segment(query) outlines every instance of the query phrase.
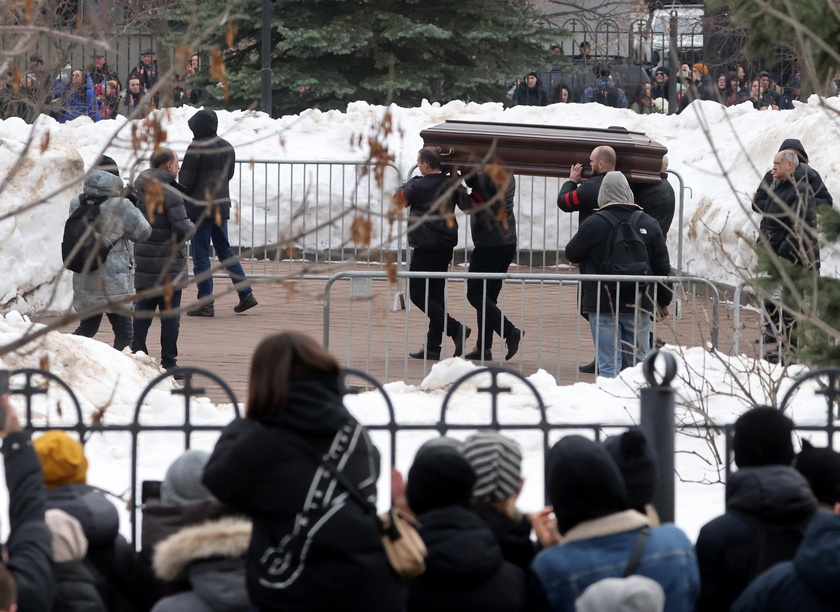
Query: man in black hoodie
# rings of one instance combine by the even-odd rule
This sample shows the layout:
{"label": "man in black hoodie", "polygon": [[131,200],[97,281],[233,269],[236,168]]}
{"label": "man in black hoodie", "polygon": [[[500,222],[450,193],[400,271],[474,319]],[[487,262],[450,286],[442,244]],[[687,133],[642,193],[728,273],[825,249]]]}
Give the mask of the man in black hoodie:
{"label": "man in black hoodie", "polygon": [[210,249],[211,240],[216,255],[225,267],[238,293],[239,303],[234,308],[235,313],[241,313],[258,305],[242,267],[229,244],[227,223],[230,217],[231,204],[229,182],[233,177],[235,169],[235,152],[231,144],[217,135],[218,119],[214,110],[200,110],[189,120],[188,124],[195,138],[186,151],[178,178],[185,190],[185,201],[188,215],[197,227],[192,242],[192,250],[194,273],[197,279],[199,306],[188,312],[189,316],[214,317],[213,277],[206,271],[210,270]]}
{"label": "man in black hoodie", "polygon": [[695,545],[701,580],[701,592],[697,607],[698,612],[727,610],[754,578],[776,563],[793,559],[807,526],[817,513],[817,501],[804,477],[790,466],[794,456],[791,438],[794,423],[779,410],[759,405],[740,416],[734,426],[733,442],[734,460],[739,469],[730,475],[726,484],[726,512],[702,527]]}

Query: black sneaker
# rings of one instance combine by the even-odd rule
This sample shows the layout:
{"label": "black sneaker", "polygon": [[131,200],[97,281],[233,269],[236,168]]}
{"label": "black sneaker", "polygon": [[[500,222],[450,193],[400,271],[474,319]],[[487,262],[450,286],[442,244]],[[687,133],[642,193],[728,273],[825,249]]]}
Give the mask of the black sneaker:
{"label": "black sneaker", "polygon": [[594,359],[591,363],[580,365],[578,369],[581,373],[594,374],[596,371],[596,362]]}
{"label": "black sneaker", "polygon": [[492,354],[491,349],[486,349],[482,352],[479,347],[475,347],[472,351],[464,355],[464,359],[470,360],[485,361],[492,361]]}
{"label": "black sneaker", "polygon": [[466,325],[462,325],[457,334],[453,337],[454,349],[453,357],[460,357],[463,353],[463,348],[465,340],[470,337],[471,333],[471,329]]}
{"label": "black sneaker", "polygon": [[[177,381],[181,381],[185,379],[185,373],[179,370],[171,374],[172,378]],[[179,369],[177,365],[166,368],[167,372],[171,372]]]}
{"label": "black sneaker", "polygon": [[243,297],[239,302],[234,308],[234,313],[241,313],[254,307],[259,305],[252,292]]}
{"label": "black sneaker", "polygon": [[524,332],[520,329],[514,328],[508,335],[506,339],[507,352],[504,360],[509,360],[518,352],[521,340],[524,336]]}
{"label": "black sneaker", "polygon": [[412,352],[408,354],[411,358],[420,360],[425,359],[432,361],[436,361],[440,359],[440,349],[436,350],[427,350],[426,347],[421,347],[421,349],[415,352]]}
{"label": "black sneaker", "polygon": [[214,317],[215,313],[213,303],[198,307],[187,312],[187,316],[198,317]]}

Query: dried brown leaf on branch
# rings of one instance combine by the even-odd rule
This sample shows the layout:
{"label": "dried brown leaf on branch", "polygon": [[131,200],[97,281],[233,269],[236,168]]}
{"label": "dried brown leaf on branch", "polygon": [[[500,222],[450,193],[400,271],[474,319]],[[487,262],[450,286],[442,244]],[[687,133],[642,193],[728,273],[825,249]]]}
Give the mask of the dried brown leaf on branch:
{"label": "dried brown leaf on branch", "polygon": [[27,23],[31,22],[33,15],[35,11],[35,0],[24,0],[24,19]]}
{"label": "dried brown leaf on branch", "polygon": [[356,217],[351,224],[350,233],[350,237],[351,241],[358,245],[365,247],[369,247],[371,243],[372,231],[372,221],[368,218]]}
{"label": "dried brown leaf on branch", "polygon": [[385,267],[389,283],[393,285],[397,283],[397,268],[394,254],[390,251],[385,253]]}
{"label": "dried brown leaf on branch", "polygon": [[155,221],[155,213],[163,214],[163,206],[164,200],[163,187],[159,181],[153,180],[147,184],[144,194],[146,205],[147,218],[152,225]]}
{"label": "dried brown leaf on branch", "polygon": [[20,72],[16,66],[11,70],[12,86],[12,92],[17,96],[20,92],[21,76]]}
{"label": "dried brown leaf on branch", "polygon": [[96,406],[91,418],[91,423],[94,425],[99,425],[103,424],[105,414],[110,406],[111,406],[116,393],[117,388],[119,381],[119,376],[113,386],[109,397],[101,406]]}
{"label": "dried brown leaf on branch", "polygon": [[210,51],[210,67],[209,71],[211,76],[222,84],[224,93],[224,99],[228,99],[229,93],[228,81],[227,78],[223,55],[220,49],[215,48]]}
{"label": "dried brown leaf on branch", "polygon": [[166,310],[172,310],[172,300],[174,296],[175,291],[171,279],[167,279],[165,285],[165,290],[163,296],[164,304]]}
{"label": "dried brown leaf on branch", "polygon": [[228,21],[226,25],[225,40],[227,46],[231,48],[234,44],[236,36],[238,32],[238,26],[232,21]]}

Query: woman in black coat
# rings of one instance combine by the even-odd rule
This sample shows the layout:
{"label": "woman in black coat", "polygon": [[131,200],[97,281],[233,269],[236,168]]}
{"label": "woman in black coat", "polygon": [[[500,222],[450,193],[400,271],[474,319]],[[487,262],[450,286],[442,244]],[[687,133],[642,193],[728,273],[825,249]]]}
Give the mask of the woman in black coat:
{"label": "woman in black coat", "polygon": [[233,421],[223,432],[205,469],[203,483],[221,501],[251,517],[254,526],[247,557],[247,586],[252,601],[262,611],[331,610],[396,612],[404,608],[406,588],[390,567],[382,548],[375,515],[351,496],[320,462],[329,462],[368,499],[375,500],[380,458],[367,433],[342,405],[338,362],[311,338],[295,331],[267,337],[257,348],[252,359],[246,418]]}

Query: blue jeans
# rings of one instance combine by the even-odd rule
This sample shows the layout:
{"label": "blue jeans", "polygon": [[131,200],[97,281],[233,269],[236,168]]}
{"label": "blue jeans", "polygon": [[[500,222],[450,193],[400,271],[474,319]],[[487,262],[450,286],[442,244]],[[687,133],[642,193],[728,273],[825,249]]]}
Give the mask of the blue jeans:
{"label": "blue jeans", "polygon": [[161,329],[160,341],[161,347],[161,366],[166,369],[176,367],[178,354],[177,345],[180,323],[180,314],[172,314],[171,310],[176,310],[180,307],[182,291],[178,290],[173,293],[168,308],[163,296],[138,300],[135,306],[135,317],[133,321],[133,338],[131,342],[132,353],[140,351],[149,354],[146,344],[147,335],[156,309],[160,309]]}
{"label": "blue jeans", "polygon": [[636,315],[631,313],[615,315],[610,313],[596,314],[589,314],[589,319],[593,340],[597,348],[598,375],[613,379],[621,369],[623,363],[630,367],[640,361],[650,350],[650,315],[641,311],[638,315],[638,325],[636,321]]}
{"label": "blue jeans", "polygon": [[[198,226],[191,240],[193,263],[193,272],[197,276],[210,269],[210,245],[212,241],[216,256],[223,262],[232,281],[235,285],[247,279],[241,264],[236,259],[228,239],[227,219],[223,219],[221,225],[217,225],[212,219],[204,219]],[[212,276],[197,283],[199,300],[213,294],[213,280]],[[240,300],[244,299],[248,294],[253,293],[251,287],[247,285],[236,290]]]}

